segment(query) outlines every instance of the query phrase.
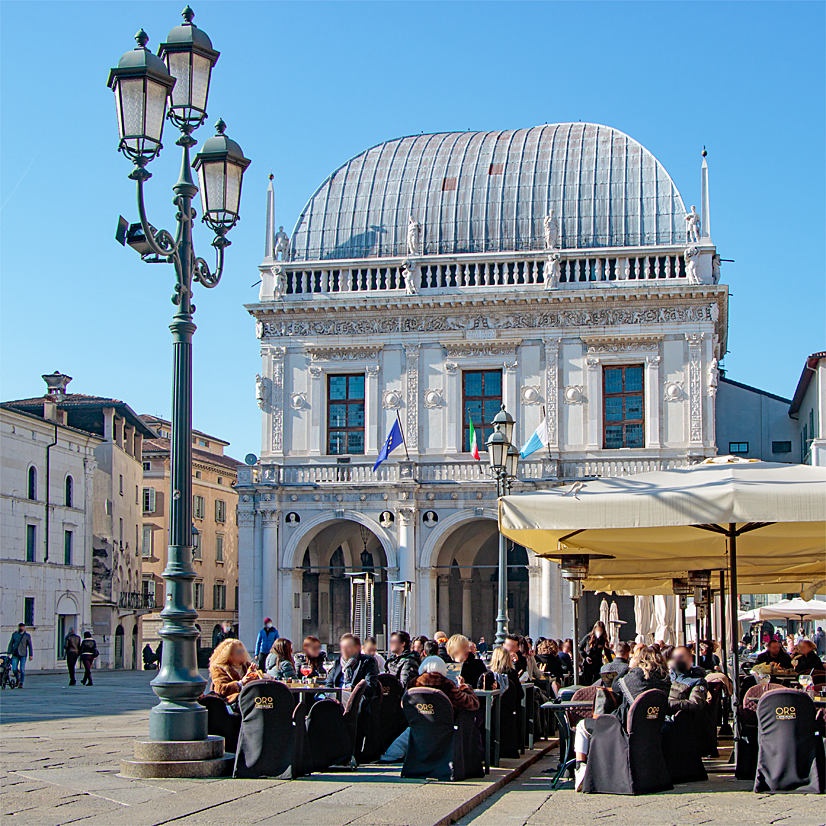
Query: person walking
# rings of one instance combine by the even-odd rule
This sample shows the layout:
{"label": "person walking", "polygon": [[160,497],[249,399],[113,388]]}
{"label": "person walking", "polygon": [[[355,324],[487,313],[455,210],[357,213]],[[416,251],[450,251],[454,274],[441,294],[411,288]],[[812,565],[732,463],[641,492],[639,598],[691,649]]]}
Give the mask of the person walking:
{"label": "person walking", "polygon": [[271,618],[265,618],[264,623],[264,627],[259,631],[256,643],[254,655],[257,661],[260,671],[265,672],[267,656],[269,655],[275,642],[279,637],[278,630],[274,627]]}
{"label": "person walking", "polygon": [[30,662],[33,658],[33,649],[31,637],[27,631],[24,623],[19,623],[17,631],[12,634],[8,647],[7,652],[12,658],[12,670],[14,674],[19,688],[23,687],[27,657]]}
{"label": "person walking", "polygon": [[826,633],[823,628],[818,626],[812,642],[815,644],[817,656],[822,656],[826,655]]}
{"label": "person walking", "polygon": [[84,668],[84,675],[81,681],[82,685],[93,686],[91,670],[92,664],[99,654],[95,641],[92,637],[91,632],[87,631],[83,635],[83,639],[80,644],[79,651],[81,662]]}
{"label": "person walking", "polygon": [[71,627],[64,641],[64,648],[69,676],[69,686],[76,685],[75,667],[80,653],[79,649],[81,644],[81,637],[75,633],[75,629]]}

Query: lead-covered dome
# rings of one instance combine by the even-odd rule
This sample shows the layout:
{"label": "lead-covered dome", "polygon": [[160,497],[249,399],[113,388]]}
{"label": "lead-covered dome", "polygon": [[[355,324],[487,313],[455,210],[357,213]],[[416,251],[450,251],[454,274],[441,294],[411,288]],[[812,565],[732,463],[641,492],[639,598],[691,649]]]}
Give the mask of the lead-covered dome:
{"label": "lead-covered dome", "polygon": [[297,222],[292,239],[292,259],[303,260],[399,256],[406,255],[409,217],[422,224],[425,255],[543,249],[544,242],[543,220],[551,207],[560,222],[562,248],[581,248],[672,244],[685,242],[685,207],[677,188],[662,165],[649,151],[620,131],[596,124],[566,123],[513,131],[442,133],[406,137],[384,142],[351,159],[326,179],[307,204]]}

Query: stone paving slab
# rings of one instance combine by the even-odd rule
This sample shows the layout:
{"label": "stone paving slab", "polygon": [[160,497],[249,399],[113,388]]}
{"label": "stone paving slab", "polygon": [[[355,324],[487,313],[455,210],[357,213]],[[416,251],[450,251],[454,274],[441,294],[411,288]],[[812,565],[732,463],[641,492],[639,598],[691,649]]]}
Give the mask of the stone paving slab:
{"label": "stone paving slab", "polygon": [[24,826],[160,826],[173,823],[188,826],[249,826],[260,824],[324,826],[430,826],[453,821],[458,808],[467,807],[493,791],[525,763],[537,759],[541,752],[535,750],[520,761],[507,761],[484,779],[452,783],[399,778],[400,766],[364,765],[355,772],[345,771],[316,774],[294,781],[213,779],[209,780],[175,779],[153,780],[124,778],[119,775],[119,760],[130,755],[134,738],[146,737],[149,708],[157,702],[148,685],[155,672],[100,672],[92,688],[66,688],[62,674],[28,674],[24,690],[4,693],[0,707],[0,756],[2,760],[0,803],[3,813]]}
{"label": "stone paving slab", "polygon": [[709,782],[678,785],[673,791],[637,797],[577,794],[569,781],[556,790],[551,789],[553,774],[543,773],[557,766],[556,753],[539,761],[518,779],[458,821],[458,826],[587,826],[601,824],[625,824],[644,826],[824,826],[826,822],[826,800],[823,796],[790,794],[762,795],[751,792],[752,783],[735,779],[726,761],[728,751],[721,750],[721,760],[710,766]]}

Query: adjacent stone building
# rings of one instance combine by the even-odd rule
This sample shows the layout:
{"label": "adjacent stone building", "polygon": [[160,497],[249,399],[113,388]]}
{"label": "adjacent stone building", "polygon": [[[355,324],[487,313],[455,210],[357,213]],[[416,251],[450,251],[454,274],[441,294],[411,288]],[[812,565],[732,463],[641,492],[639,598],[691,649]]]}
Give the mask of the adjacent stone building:
{"label": "adjacent stone building", "polygon": [[[19,558],[21,583],[16,584],[14,567],[3,572],[4,596],[3,625],[28,620],[33,609],[39,646],[62,655],[58,639],[73,617],[81,629],[93,631],[100,651],[97,668],[137,668],[141,640],[140,617],[149,607],[140,590],[140,528],[141,446],[143,438],[155,436],[126,403],[116,399],[66,392],[70,377],[57,372],[43,377],[49,387],[46,396],[6,402],[2,406],[6,413],[19,418],[7,426],[26,430],[18,420],[22,416],[31,422],[32,450],[22,451],[22,440],[4,429],[4,439],[20,450],[7,499],[5,473],[3,478],[4,506],[15,512],[14,527],[3,531],[4,557]],[[25,484],[17,477],[25,460]],[[10,608],[6,609],[7,586],[17,595],[8,594]],[[51,661],[44,652],[41,668]],[[17,504],[25,491],[26,505]],[[77,453],[70,463],[67,454]],[[9,621],[12,612],[21,616]],[[59,462],[53,473],[52,462]]]}
{"label": "adjacent stone building", "polygon": [[[193,563],[197,575],[193,590],[194,606],[199,614],[198,627],[202,632],[200,646],[211,650],[223,623],[238,627],[238,532],[236,512],[238,498],[234,487],[241,464],[223,453],[229,443],[194,429],[192,439],[193,533]],[[164,604],[164,582],[161,576],[167,560],[170,477],[170,421],[144,414],[143,421],[157,433],[157,437],[145,440],[142,449],[143,475],[141,499],[142,515],[141,551],[142,559],[142,593],[157,606],[157,611],[143,617],[144,639],[155,649],[160,641],[158,632],[162,623],[159,613]]]}
{"label": "adjacent stone building", "polygon": [[806,361],[789,408],[789,414],[797,424],[801,461],[807,464],[818,466],[826,466],[826,352],[821,351],[810,355]]}
{"label": "adjacent stone building", "polygon": [[[321,184],[300,215],[291,238],[274,226],[274,196],[270,187],[260,299],[247,308],[254,317],[262,362],[255,389],[262,416],[261,456],[256,466],[239,470],[240,636],[250,644],[265,615],[295,641],[307,632],[333,643],[352,618],[350,575],[372,570],[376,577],[375,632],[382,639],[397,626],[429,635],[437,629],[493,637],[497,572],[496,489],[485,464],[470,455],[471,422],[483,448],[492,417],[503,403],[516,420],[515,442],[523,444],[544,418],[550,444],[521,462],[515,490],[545,489],[572,480],[683,466],[715,454],[715,396],[719,388],[718,364],[726,351],[728,301],[710,228],[705,159],[702,168],[700,211],[687,209],[674,183],[656,158],[632,138],[605,126],[575,123],[499,132],[440,133],[386,141],[347,161]],[[534,636],[567,636],[571,629],[569,593],[555,565],[516,545],[508,551],[510,629]],[[374,471],[378,451],[398,417],[407,443]]]}

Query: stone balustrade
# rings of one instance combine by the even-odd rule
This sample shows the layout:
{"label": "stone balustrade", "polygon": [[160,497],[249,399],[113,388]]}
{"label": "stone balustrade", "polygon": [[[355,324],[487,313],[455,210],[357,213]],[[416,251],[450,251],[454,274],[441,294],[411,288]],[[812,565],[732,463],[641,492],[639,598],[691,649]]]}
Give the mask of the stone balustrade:
{"label": "stone balustrade", "polygon": [[[280,284],[266,265],[262,266],[266,295],[283,291],[283,298],[297,299],[326,294],[392,292],[403,294],[408,290],[404,272],[409,273],[411,286],[418,293],[451,292],[488,287],[507,287],[518,288],[545,287],[549,256],[547,251],[530,251],[510,254],[468,254],[415,259],[391,258],[369,261],[301,262],[276,262],[271,269],[281,268]],[[687,269],[682,246],[660,247],[577,249],[552,251],[559,256],[558,288],[566,289],[622,282],[655,284],[687,282]],[[710,280],[712,247],[699,249],[701,258],[708,257],[709,263],[701,268],[705,280]]]}

